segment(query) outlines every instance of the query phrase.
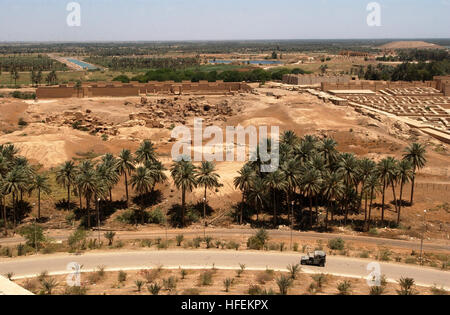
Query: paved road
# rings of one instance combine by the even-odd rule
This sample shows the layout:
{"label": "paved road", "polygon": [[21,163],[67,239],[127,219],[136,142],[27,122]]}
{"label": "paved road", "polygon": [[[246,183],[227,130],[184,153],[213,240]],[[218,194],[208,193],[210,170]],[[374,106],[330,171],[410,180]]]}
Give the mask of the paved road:
{"label": "paved road", "polygon": [[[325,233],[307,232],[301,232],[293,231],[294,242],[309,240],[320,240],[327,241],[333,238],[340,237],[347,241],[356,242],[360,242],[378,246],[383,246],[414,250],[420,250],[420,240],[410,241],[391,239],[362,236],[357,236]],[[235,237],[243,237],[247,238],[251,235],[255,235],[256,229],[207,229],[205,234],[216,239],[220,238]],[[165,230],[156,230],[149,232],[137,232],[127,231],[117,232],[116,238],[123,240],[155,238],[159,237],[164,238],[166,234]],[[443,251],[450,252],[450,243],[447,241],[437,241],[432,243],[425,241],[423,249],[426,251]],[[167,230],[167,236],[173,238],[180,233],[186,236],[203,236],[203,229],[197,230]],[[270,237],[275,238],[283,238],[289,241],[291,232],[279,230],[268,230]],[[0,245],[16,245],[25,241],[22,237],[16,236],[12,238],[0,239]],[[57,241],[63,241],[67,239],[71,231],[54,231],[59,234],[51,233],[51,238]],[[96,237],[98,232],[93,232],[91,237]]]}
{"label": "paved road", "polygon": [[[145,251],[123,252],[90,253],[78,256],[69,254],[28,257],[11,259],[0,259],[0,274],[14,272],[16,277],[23,277],[36,275],[45,270],[51,273],[67,273],[67,264],[75,262],[83,266],[83,270],[87,271],[95,269],[99,265],[105,265],[107,270],[151,268],[161,265],[167,268],[211,268],[213,265],[218,268],[239,268],[239,264],[245,264],[248,269],[266,269],[283,270],[290,264],[298,264],[300,254],[240,251],[200,250],[196,251],[171,250],[167,251]],[[392,282],[404,277],[414,278],[419,285],[431,286],[435,284],[450,289],[450,272],[441,271],[429,268],[391,263],[380,263],[382,273]],[[305,272],[318,273],[326,273],[360,278],[368,276],[367,265],[372,261],[353,258],[330,256],[326,268],[306,267],[302,268]]]}

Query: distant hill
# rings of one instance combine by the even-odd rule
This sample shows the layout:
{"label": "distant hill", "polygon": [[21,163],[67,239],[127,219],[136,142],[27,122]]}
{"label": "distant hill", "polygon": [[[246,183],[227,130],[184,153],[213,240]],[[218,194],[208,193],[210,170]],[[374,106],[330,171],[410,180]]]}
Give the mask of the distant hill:
{"label": "distant hill", "polygon": [[384,49],[444,49],[444,47],[434,44],[422,41],[398,41],[394,42],[388,43],[379,47],[379,48]]}

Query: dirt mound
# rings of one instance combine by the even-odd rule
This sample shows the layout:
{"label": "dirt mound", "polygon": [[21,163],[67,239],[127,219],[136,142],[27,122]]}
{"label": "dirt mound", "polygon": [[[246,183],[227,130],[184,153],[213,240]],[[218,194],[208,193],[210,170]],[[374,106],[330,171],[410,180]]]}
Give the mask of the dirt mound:
{"label": "dirt mound", "polygon": [[397,42],[392,42],[381,46],[378,48],[385,49],[443,49],[443,47],[435,44],[422,41],[395,41]]}

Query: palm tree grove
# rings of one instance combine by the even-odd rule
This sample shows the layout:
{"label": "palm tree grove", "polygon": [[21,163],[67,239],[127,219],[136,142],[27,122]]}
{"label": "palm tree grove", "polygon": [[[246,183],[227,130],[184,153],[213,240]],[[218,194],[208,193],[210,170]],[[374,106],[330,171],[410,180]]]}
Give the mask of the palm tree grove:
{"label": "palm tree grove", "polygon": [[142,309],[159,307],[167,313],[286,313],[298,310],[303,296],[396,295],[448,295],[450,291],[450,66],[450,0],[370,1],[242,1],[236,2],[200,1],[37,1],[0,1],[0,295],[145,296]]}
{"label": "palm tree grove", "polygon": [[[274,172],[264,173],[260,171],[262,162],[258,160],[246,163],[234,178],[234,187],[241,192],[241,199],[230,213],[236,224],[251,224],[256,227],[272,229],[284,224],[298,230],[328,230],[332,227],[350,225],[361,231],[369,231],[372,226],[380,227],[387,226],[396,227],[400,225],[402,211],[407,211],[414,201],[414,183],[416,172],[426,166],[426,149],[416,142],[405,148],[402,160],[389,157],[376,162],[367,158],[359,159],[355,154],[338,152],[336,141],[330,138],[320,138],[308,135],[300,139],[293,131],[286,131],[280,142],[280,167]],[[170,181],[179,193],[179,204],[171,205],[166,214],[172,226],[185,227],[202,219],[205,225],[213,210],[208,207],[208,190],[220,190],[221,180],[214,162],[202,162],[195,166],[187,156],[181,156],[166,168],[158,158],[157,147],[146,139],[134,153],[125,148],[116,156],[108,154],[94,160],[68,161],[51,171],[39,172],[39,166],[29,164],[26,158],[20,156],[14,145],[1,145],[0,162],[2,205],[2,223],[5,235],[15,233],[17,226],[31,214],[32,206],[29,201],[32,196],[36,196],[38,210],[36,216],[38,222],[45,219],[41,217],[41,196],[52,196],[52,186],[56,185],[67,193],[63,200],[54,200],[57,206],[75,214],[81,227],[89,229],[95,227],[118,209],[133,209],[132,224],[143,225],[148,223],[148,215],[163,198],[158,186]],[[187,203],[186,199],[196,188],[203,191],[198,208]],[[124,200],[114,200],[112,191],[119,183],[123,184]],[[386,221],[385,210],[392,208],[397,215],[395,220]],[[391,202],[385,198],[389,190],[395,199]],[[407,183],[412,183],[410,192],[404,189]]]}

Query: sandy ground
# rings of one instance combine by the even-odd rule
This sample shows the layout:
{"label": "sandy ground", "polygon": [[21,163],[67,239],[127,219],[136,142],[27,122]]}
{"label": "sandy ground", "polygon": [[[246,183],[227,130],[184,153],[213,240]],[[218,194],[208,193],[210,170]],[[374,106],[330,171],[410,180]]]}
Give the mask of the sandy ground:
{"label": "sandy ground", "polygon": [[[81,158],[91,151],[96,156],[110,152],[117,154],[124,148],[135,150],[143,139],[154,140],[165,166],[170,168],[171,134],[170,128],[156,129],[130,123],[130,114],[142,112],[142,108],[133,105],[140,103],[140,98],[124,98],[67,99],[35,102],[31,101],[24,102],[11,99],[0,99],[0,115],[1,127],[0,144],[13,143],[21,149],[20,153],[35,163],[41,164],[44,169],[52,168],[71,158]],[[349,107],[339,107],[332,104],[322,102],[312,95],[278,89],[258,88],[256,94],[246,94],[231,96],[205,96],[201,102],[217,104],[226,99],[231,105],[241,108],[239,115],[227,117],[215,122],[219,127],[243,125],[243,126],[256,125],[279,126],[281,131],[293,130],[300,136],[311,134],[333,137],[339,143],[338,150],[345,152],[354,152],[360,157],[369,157],[379,160],[389,155],[401,158],[404,149],[410,141],[409,136],[391,132],[392,126],[374,125],[372,119],[361,115]],[[407,226],[423,227],[422,218],[424,209],[431,210],[427,217],[431,230],[436,229],[429,237],[449,238],[450,213],[444,207],[450,200],[448,192],[450,188],[450,156],[445,145],[440,144],[431,138],[421,134],[417,140],[428,145],[428,166],[419,172],[417,181],[418,185],[415,206],[402,212]],[[223,186],[218,192],[208,192],[208,198],[218,214],[229,209],[232,205],[240,199],[240,193],[235,190],[232,183],[237,171],[242,166],[243,162],[222,162],[217,165]],[[117,135],[110,137],[104,142],[100,136],[73,129],[69,123],[63,123],[66,111],[89,112],[106,124],[121,126]],[[163,207],[179,200],[179,192],[172,188],[171,183],[160,187],[164,195]],[[43,213],[50,216],[54,214],[52,201],[48,200],[43,206]],[[188,196],[188,202],[197,202],[202,196],[202,191],[198,190]],[[123,198],[124,188],[121,183],[114,191],[114,198]],[[174,100],[174,96],[154,96],[147,99],[152,102],[162,99]],[[19,127],[16,122],[22,117],[28,122],[28,126]],[[46,119],[53,116],[58,118],[59,123],[45,123]],[[194,117],[186,117],[186,125],[192,126]],[[394,219],[397,214],[389,210],[387,215],[389,219]],[[387,200],[392,200],[391,191],[387,191]],[[180,101],[187,101],[191,96],[182,96]],[[406,186],[404,199],[407,199],[409,189]],[[265,95],[269,92],[274,93],[277,97]],[[379,211],[375,210],[375,217],[379,216]],[[434,150],[439,145],[440,151]]]}
{"label": "sandy ground", "polygon": [[[276,280],[283,274],[289,277],[288,273],[275,272],[271,270],[263,271],[256,271],[244,270],[239,277],[236,270],[186,270],[186,275],[182,276],[181,270],[156,270],[126,271],[125,281],[119,281],[119,272],[107,272],[102,276],[97,273],[82,274],[82,286],[87,290],[87,295],[147,295],[151,294],[148,289],[149,284],[158,284],[161,288],[160,295],[248,295],[250,288],[256,286],[273,294],[278,294],[279,290]],[[339,293],[337,285],[347,280],[350,284],[349,294],[360,295],[369,295],[370,289],[365,279],[356,279],[324,275],[324,284],[320,290],[310,286],[317,284],[312,275],[305,274],[300,272],[293,281],[292,287],[288,291],[288,295],[335,295]],[[58,285],[51,293],[55,295],[67,294],[66,276],[58,276],[54,277],[47,277],[47,281],[51,278],[55,279]],[[16,283],[38,294],[41,289],[41,285],[38,279],[28,279],[26,280],[17,280]],[[393,283],[386,283],[384,295],[397,295],[400,285]],[[415,287],[416,293],[422,295],[431,295],[431,288]],[[211,283],[205,285],[201,277],[206,273],[211,273]],[[171,287],[163,285],[170,278],[175,279],[175,287]],[[225,279],[230,279],[232,283],[227,292],[224,283]],[[143,281],[141,291],[137,290],[136,281]]]}

